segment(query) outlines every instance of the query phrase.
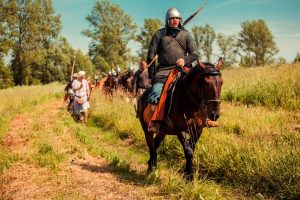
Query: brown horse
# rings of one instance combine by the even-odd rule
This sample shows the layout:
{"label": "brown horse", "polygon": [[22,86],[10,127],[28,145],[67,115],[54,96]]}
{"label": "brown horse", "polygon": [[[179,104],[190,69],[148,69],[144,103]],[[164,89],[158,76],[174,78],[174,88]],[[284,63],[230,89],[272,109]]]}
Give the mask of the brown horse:
{"label": "brown horse", "polygon": [[113,76],[108,76],[104,78],[100,81],[101,87],[104,91],[104,92],[107,96],[112,97],[114,96],[114,92],[117,88],[117,82]]}
{"label": "brown horse", "polygon": [[[210,124],[217,124],[216,120],[220,117],[220,97],[222,84],[222,80],[220,70],[222,63],[220,59],[216,66],[208,63],[202,63],[199,61],[197,66],[193,68],[187,73],[179,78],[174,89],[172,97],[168,97],[166,105],[165,119],[161,124],[158,132],[154,138],[154,134],[150,134],[147,129],[148,125],[143,116],[143,111],[139,116],[139,118],[144,132],[150,155],[148,162],[148,172],[153,171],[153,167],[156,167],[157,163],[157,150],[160,144],[164,139],[166,135],[176,135],[180,142],[183,148],[186,160],[185,174],[187,179],[193,179],[192,167],[194,150],[204,127],[214,126]],[[147,105],[147,98],[149,93],[148,89],[141,97],[139,102],[144,111]]]}
{"label": "brown horse", "polygon": [[133,90],[133,75],[135,74],[131,73],[129,73],[128,70],[125,74],[121,75],[119,79],[118,80],[118,84],[127,92],[132,92]]}

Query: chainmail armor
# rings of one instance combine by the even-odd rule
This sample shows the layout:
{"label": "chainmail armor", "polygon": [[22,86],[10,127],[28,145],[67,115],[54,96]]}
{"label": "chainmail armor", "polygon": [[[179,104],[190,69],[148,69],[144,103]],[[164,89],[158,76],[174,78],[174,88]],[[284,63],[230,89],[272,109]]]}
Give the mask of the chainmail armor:
{"label": "chainmail armor", "polygon": [[[158,30],[154,36],[153,36],[149,46],[148,53],[148,61],[154,58],[155,54],[158,54],[158,65],[156,68],[154,73],[156,73],[153,83],[158,82],[163,83],[166,79],[169,72],[172,69],[176,66],[176,62],[179,58],[183,58],[186,66],[191,65],[191,63],[197,59],[198,57],[196,44],[190,33],[184,28],[177,30],[173,30],[170,28],[163,28]],[[149,69],[150,75],[153,79],[153,65]],[[157,73],[160,71],[164,71],[166,72]],[[178,44],[183,48],[181,49]],[[174,31],[178,31],[175,34]]]}

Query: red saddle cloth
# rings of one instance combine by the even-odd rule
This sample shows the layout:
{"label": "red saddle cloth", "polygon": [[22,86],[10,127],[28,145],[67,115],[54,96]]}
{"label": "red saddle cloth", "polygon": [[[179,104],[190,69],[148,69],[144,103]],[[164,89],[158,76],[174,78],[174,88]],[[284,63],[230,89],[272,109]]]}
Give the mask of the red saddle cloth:
{"label": "red saddle cloth", "polygon": [[[164,120],[165,107],[165,103],[167,99],[167,92],[171,84],[178,74],[179,72],[179,70],[175,68],[175,69],[172,70],[169,75],[166,82],[165,82],[159,102],[153,116],[151,116],[150,104],[149,103],[144,111],[143,116],[143,117],[146,123],[149,124],[151,120],[154,121],[160,121]],[[188,71],[191,69],[188,67],[184,67],[184,71]]]}

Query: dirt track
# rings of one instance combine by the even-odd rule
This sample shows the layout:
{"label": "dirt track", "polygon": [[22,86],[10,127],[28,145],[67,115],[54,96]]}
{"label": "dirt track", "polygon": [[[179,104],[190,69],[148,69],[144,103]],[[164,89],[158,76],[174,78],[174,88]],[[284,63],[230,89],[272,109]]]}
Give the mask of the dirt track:
{"label": "dirt track", "polygon": [[[34,145],[39,134],[46,130],[50,130],[55,125],[54,121],[58,119],[64,107],[59,101],[38,106],[29,112],[16,116],[10,124],[9,130],[4,138],[2,142],[2,146],[14,155],[18,155],[20,159],[0,177],[1,188],[0,199],[145,199],[145,188],[137,183],[123,179],[115,173],[114,168],[107,163],[103,158],[97,158],[89,155],[85,149],[81,158],[75,155],[71,158],[67,159],[61,163],[56,171],[51,170],[45,167],[41,167],[34,163],[31,157],[36,151]],[[69,128],[64,126],[64,134],[52,138],[56,144],[59,152],[66,152],[65,144],[78,143]]]}

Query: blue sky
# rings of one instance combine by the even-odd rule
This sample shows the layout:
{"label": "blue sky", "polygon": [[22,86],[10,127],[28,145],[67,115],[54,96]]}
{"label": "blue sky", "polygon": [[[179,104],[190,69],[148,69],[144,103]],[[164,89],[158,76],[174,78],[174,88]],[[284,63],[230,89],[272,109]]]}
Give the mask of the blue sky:
{"label": "blue sky", "polygon": [[[237,34],[241,29],[241,23],[246,20],[261,19],[265,20],[269,28],[272,32],[276,43],[280,51],[276,57],[283,56],[289,61],[293,60],[298,52],[300,52],[300,0],[205,0],[115,0],[111,0],[111,2],[118,4],[127,14],[131,16],[136,24],[141,28],[146,18],[157,18],[164,21],[166,10],[170,7],[176,7],[181,13],[183,21],[199,8],[203,3],[208,2],[207,6],[186,26],[189,30],[195,25],[203,26],[207,23],[213,27],[216,32],[221,32],[227,34]],[[88,49],[89,39],[81,34],[82,30],[87,29],[89,25],[85,18],[90,14],[93,7],[97,1],[95,0],[53,0],[54,6],[57,13],[61,15],[62,24],[63,26],[62,35],[66,37],[73,47],[87,53]],[[133,53],[139,48],[138,43],[131,42],[129,45]],[[218,54],[217,48],[215,48],[214,55]]]}

